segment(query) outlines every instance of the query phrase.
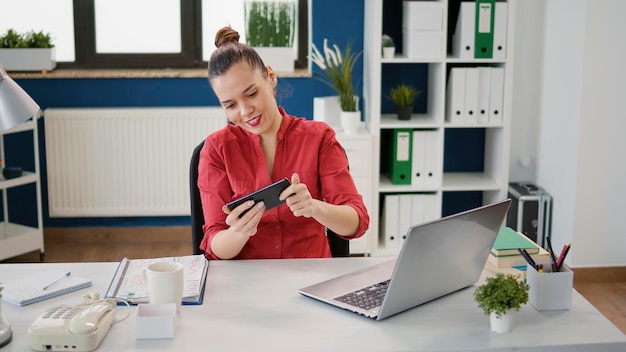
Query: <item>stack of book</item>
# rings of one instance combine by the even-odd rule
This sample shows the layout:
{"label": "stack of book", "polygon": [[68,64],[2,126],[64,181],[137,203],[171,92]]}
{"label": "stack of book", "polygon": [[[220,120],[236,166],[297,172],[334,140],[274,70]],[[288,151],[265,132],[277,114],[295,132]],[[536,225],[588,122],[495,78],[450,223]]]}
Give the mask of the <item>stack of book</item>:
{"label": "stack of book", "polygon": [[550,263],[550,256],[549,252],[521,233],[509,227],[502,227],[497,236],[488,258],[486,269],[493,271],[502,271],[500,269],[509,269],[511,268],[519,270],[519,267],[523,267],[527,264],[525,259],[520,255],[518,248],[524,248],[536,263]]}

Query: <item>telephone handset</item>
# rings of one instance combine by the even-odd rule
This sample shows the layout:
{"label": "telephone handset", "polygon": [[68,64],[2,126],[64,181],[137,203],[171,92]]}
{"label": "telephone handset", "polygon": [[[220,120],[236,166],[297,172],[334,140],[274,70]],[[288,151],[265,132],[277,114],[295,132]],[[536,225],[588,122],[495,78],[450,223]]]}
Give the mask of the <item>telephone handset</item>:
{"label": "telephone handset", "polygon": [[40,351],[91,351],[96,349],[108,331],[114,319],[116,303],[114,300],[106,300],[77,306],[58,306],[48,309],[35,320],[28,329],[30,345],[33,350]]}

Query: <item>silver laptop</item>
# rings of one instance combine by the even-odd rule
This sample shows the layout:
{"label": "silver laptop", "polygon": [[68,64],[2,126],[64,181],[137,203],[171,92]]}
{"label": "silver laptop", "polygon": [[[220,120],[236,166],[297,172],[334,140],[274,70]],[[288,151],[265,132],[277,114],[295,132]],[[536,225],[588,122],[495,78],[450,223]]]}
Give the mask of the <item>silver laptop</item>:
{"label": "silver laptop", "polygon": [[373,319],[380,320],[472,285],[479,279],[498,232],[507,213],[511,200],[507,199],[499,202],[483,206],[409,228],[400,252],[397,258],[300,289],[301,294]]}

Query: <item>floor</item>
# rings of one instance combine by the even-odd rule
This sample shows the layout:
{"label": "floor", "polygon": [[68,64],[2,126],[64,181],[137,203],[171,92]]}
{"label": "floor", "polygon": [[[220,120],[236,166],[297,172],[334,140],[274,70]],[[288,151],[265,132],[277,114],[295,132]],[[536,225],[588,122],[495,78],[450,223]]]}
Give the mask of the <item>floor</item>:
{"label": "floor", "polygon": [[[132,259],[187,255],[191,254],[191,241],[190,228],[185,226],[178,227],[121,227],[44,229],[45,251],[44,262],[89,262],[118,261],[125,257]],[[575,269],[575,276],[574,287],[592,304],[622,331],[626,334],[626,266],[616,268],[585,268]],[[40,256],[38,250],[2,261],[0,263],[23,262],[39,262]]]}

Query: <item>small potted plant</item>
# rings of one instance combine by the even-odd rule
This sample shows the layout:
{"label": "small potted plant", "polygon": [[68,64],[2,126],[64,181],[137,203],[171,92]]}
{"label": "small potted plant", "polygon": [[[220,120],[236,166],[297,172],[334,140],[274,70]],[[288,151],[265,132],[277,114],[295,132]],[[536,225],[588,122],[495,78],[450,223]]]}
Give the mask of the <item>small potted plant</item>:
{"label": "small potted plant", "polygon": [[320,78],[323,82],[333,89],[338,95],[340,110],[339,115],[342,128],[346,134],[356,134],[361,124],[361,113],[359,110],[359,98],[356,94],[355,85],[353,81],[353,70],[359,58],[362,54],[362,51],[357,52],[353,51],[349,42],[343,50],[336,44],[329,46],[327,38],[323,40],[323,55],[316,45],[312,43],[312,48],[311,61],[316,64],[323,74]]}
{"label": "small potted plant", "polygon": [[403,83],[395,87],[390,89],[389,93],[389,97],[394,103],[396,107],[398,118],[400,120],[410,120],[413,108],[415,101],[422,91],[414,87]]}
{"label": "small potted plant", "polygon": [[395,46],[394,42],[392,38],[386,34],[383,34],[381,42],[382,50],[382,57],[385,59],[391,59],[394,57],[395,51]]}
{"label": "small potted plant", "polygon": [[510,331],[512,327],[514,317],[513,313],[519,311],[522,305],[528,303],[528,296],[529,286],[518,279],[515,275],[498,273],[495,277],[491,277],[487,278],[485,283],[477,288],[474,293],[474,299],[486,315],[490,316],[490,320],[491,330],[500,333],[505,333]]}
{"label": "small potted plant", "polygon": [[52,43],[51,34],[42,31],[38,32],[32,31],[24,33],[19,33],[12,29],[8,29],[4,34],[0,35],[0,62],[6,70],[13,71],[40,71],[45,72],[56,67],[54,43]]}

